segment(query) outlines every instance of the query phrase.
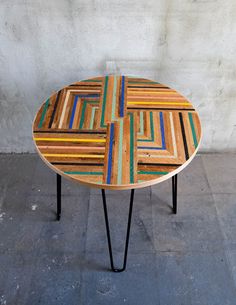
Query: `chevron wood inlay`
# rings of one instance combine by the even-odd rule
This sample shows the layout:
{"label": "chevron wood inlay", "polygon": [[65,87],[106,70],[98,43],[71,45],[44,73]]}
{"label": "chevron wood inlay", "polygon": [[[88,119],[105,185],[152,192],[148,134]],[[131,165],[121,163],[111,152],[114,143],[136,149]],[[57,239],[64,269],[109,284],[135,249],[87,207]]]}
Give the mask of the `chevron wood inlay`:
{"label": "chevron wood inlay", "polygon": [[33,137],[37,150],[44,161],[57,172],[73,180],[99,188],[126,189],[143,187],[157,183],[167,179],[182,170],[192,159],[197,151],[201,137],[201,129],[199,117],[192,105],[187,99],[173,89],[157,82],[141,78],[111,75],[84,80],[73,84],[62,89],[47,99],[37,112],[33,125]]}

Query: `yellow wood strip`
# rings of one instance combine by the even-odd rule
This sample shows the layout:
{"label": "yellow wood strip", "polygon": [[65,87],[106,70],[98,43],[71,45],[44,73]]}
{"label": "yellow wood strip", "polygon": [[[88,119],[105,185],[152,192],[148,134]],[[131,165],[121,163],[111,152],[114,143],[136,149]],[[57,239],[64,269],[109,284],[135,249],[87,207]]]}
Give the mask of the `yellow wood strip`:
{"label": "yellow wood strip", "polygon": [[95,155],[83,154],[60,154],[48,153],[44,153],[43,156],[48,157],[60,157],[75,158],[73,157],[82,158],[104,158],[104,155],[97,155],[93,154]]}
{"label": "yellow wood strip", "polygon": [[70,138],[39,138],[35,137],[34,140],[37,141],[51,141],[68,142],[103,142],[103,143],[107,141],[104,139],[86,139]]}
{"label": "yellow wood strip", "polygon": [[151,102],[141,101],[143,102],[137,101],[133,101],[131,102],[131,101],[127,103],[129,104],[134,104],[153,105],[151,104],[155,105],[153,104],[160,105],[180,105],[191,106],[191,104],[190,103],[186,103],[178,102],[180,103],[168,102],[154,102],[156,101]]}

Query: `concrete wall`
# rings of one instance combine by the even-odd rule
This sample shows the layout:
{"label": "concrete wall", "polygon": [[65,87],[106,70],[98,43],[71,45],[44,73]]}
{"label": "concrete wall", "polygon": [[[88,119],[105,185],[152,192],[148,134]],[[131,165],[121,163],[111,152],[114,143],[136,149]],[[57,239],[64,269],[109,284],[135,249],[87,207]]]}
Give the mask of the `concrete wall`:
{"label": "concrete wall", "polygon": [[236,59],[236,0],[228,0],[109,0],[0,0],[0,152],[22,152],[35,151],[31,138],[31,125],[35,112],[44,99],[53,92],[66,84],[95,75],[114,72],[145,76],[170,85],[181,92],[190,99],[198,110],[202,120],[204,136],[201,149],[205,151],[236,150]]}

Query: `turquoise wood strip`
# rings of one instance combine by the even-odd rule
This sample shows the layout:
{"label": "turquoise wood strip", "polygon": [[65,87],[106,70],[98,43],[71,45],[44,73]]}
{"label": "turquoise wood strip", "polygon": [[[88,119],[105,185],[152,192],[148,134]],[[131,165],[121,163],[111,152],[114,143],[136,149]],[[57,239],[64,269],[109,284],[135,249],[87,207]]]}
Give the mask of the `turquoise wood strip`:
{"label": "turquoise wood strip", "polygon": [[134,126],[133,126],[134,124],[133,113],[128,114],[130,115],[130,183],[134,183]]}
{"label": "turquoise wood strip", "polygon": [[190,123],[191,127],[192,135],[194,143],[195,148],[197,148],[198,144],[198,143],[195,130],[194,124],[192,116],[192,113],[188,113]]}
{"label": "turquoise wood strip", "polygon": [[65,174],[76,175],[103,175],[103,172],[92,172],[84,171],[86,172],[82,171],[64,171]]}
{"label": "turquoise wood strip", "polygon": [[150,112],[150,121],[151,135],[151,140],[154,141],[154,129],[153,116],[153,112]]}
{"label": "turquoise wood strip", "polygon": [[105,77],[104,92],[102,106],[102,112],[100,126],[102,127],[106,127],[105,123],[104,125],[105,113],[106,104],[107,90],[109,77],[107,76]]}
{"label": "turquoise wood strip", "polygon": [[38,128],[41,128],[43,124],[46,113],[49,105],[49,102],[50,98],[48,98],[44,106],[40,120],[39,125],[38,123]]}
{"label": "turquoise wood strip", "polygon": [[138,171],[138,174],[142,174],[155,175],[165,175],[169,173],[169,172],[154,171]]}

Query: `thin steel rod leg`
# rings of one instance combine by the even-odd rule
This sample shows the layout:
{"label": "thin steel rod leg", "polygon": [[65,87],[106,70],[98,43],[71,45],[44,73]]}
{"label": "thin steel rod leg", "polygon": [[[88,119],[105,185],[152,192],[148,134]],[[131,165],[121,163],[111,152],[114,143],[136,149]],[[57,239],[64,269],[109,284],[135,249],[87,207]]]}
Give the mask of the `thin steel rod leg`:
{"label": "thin steel rod leg", "polygon": [[58,173],[57,175],[57,219],[59,222],[61,215],[61,177]]}
{"label": "thin steel rod leg", "polygon": [[106,190],[102,189],[102,195],[104,212],[106,229],[108,244],[109,254],[110,258],[110,262],[112,271],[116,272],[120,272],[124,271],[126,267],[128,250],[129,241],[131,222],[132,214],[134,195],[134,189],[131,190],[130,203],[128,218],[127,230],[126,234],[125,249],[124,254],[123,267],[119,269],[115,268],[114,265],[113,255],[111,242],[111,238],[110,233],[108,216],[107,209],[106,198],[105,191]]}
{"label": "thin steel rod leg", "polygon": [[177,173],[176,175],[172,177],[172,190],[173,206],[173,213],[176,214],[177,214]]}

